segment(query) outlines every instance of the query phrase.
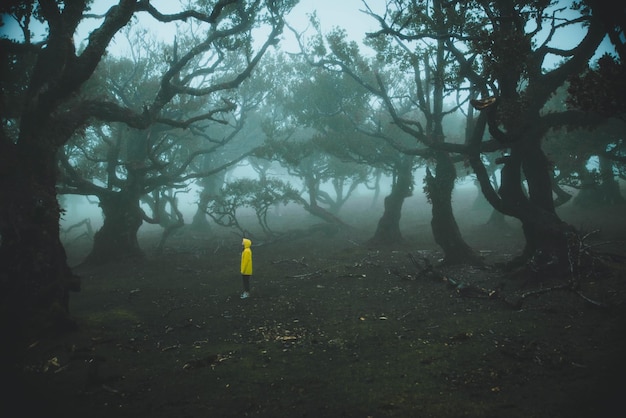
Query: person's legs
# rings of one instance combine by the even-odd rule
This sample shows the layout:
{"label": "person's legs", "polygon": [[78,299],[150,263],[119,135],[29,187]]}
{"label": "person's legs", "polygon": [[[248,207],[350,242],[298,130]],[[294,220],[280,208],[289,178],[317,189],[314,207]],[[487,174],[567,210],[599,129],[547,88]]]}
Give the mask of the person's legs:
{"label": "person's legs", "polygon": [[249,296],[249,292],[250,284],[249,285],[250,280],[250,276],[248,275],[242,275],[243,286],[244,290],[241,296],[241,298],[246,298]]}

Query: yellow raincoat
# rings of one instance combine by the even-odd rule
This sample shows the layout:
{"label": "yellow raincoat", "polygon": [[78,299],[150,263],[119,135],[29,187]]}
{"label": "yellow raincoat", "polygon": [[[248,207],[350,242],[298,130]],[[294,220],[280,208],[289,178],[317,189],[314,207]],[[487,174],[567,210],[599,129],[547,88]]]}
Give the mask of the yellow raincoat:
{"label": "yellow raincoat", "polygon": [[250,248],[251,246],[251,240],[244,238],[243,237],[242,244],[244,248],[241,255],[241,275],[252,275],[253,271],[252,260],[252,252]]}

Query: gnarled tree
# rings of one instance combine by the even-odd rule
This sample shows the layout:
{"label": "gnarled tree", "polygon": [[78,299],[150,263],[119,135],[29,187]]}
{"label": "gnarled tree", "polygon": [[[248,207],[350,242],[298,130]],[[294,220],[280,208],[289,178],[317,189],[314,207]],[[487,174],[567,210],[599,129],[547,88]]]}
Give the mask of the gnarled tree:
{"label": "gnarled tree", "polygon": [[[248,77],[267,49],[276,43],[283,26],[282,16],[295,2],[288,0],[198,2],[198,8],[170,15],[161,13],[147,0],[120,0],[97,20],[98,26],[90,33],[83,49],[77,52],[73,40],[80,23],[87,19],[91,2],[86,0],[64,1],[41,0],[36,2],[2,4],[2,11],[11,15],[21,24],[25,35],[19,40],[1,39],[2,65],[10,77],[2,78],[2,109],[12,109],[3,113],[0,135],[0,284],[2,325],[10,331],[4,337],[13,341],[46,331],[58,332],[74,325],[69,312],[69,291],[78,290],[80,285],[67,264],[66,255],[59,237],[59,208],[56,192],[58,150],[79,130],[84,129],[96,120],[107,122],[121,122],[132,128],[145,129],[158,122],[172,126],[187,127],[193,122],[211,117],[213,113],[171,119],[163,116],[162,111],[173,99],[182,95],[201,96],[235,88]],[[140,108],[132,108],[110,98],[82,96],[81,90],[100,62],[114,36],[141,11],[162,22],[193,21],[204,26],[202,34],[188,50],[180,52],[162,75],[157,94]],[[216,48],[241,49],[246,64],[240,72],[208,85],[202,84],[207,71],[220,63],[222,55],[216,53],[203,69],[188,65]],[[29,21],[39,18],[48,32],[41,44],[33,43]],[[267,25],[269,29],[266,41],[257,47],[252,41],[252,30],[260,25]]]}

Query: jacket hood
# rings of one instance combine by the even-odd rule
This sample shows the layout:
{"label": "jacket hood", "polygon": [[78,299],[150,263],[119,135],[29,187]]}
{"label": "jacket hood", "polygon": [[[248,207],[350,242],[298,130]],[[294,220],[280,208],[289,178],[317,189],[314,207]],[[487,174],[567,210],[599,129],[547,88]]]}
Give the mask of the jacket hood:
{"label": "jacket hood", "polygon": [[252,243],[250,239],[244,238],[243,237],[242,244],[244,247],[245,248],[250,248]]}

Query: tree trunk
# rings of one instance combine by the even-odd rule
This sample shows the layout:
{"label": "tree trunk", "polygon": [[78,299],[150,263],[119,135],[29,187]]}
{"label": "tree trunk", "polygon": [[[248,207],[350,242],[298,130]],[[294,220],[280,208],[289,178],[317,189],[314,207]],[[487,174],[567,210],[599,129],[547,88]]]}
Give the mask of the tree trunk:
{"label": "tree trunk", "polygon": [[316,200],[312,199],[308,202],[304,199],[300,198],[295,200],[300,203],[301,203],[306,211],[312,215],[320,218],[326,222],[338,225],[336,226],[346,227],[348,226],[339,218],[318,205]]}
{"label": "tree trunk", "polygon": [[578,171],[580,182],[580,188],[577,194],[574,198],[573,203],[578,206],[585,208],[591,208],[597,206],[602,199],[600,191],[593,174],[588,169],[586,165],[586,159],[578,166]]}
{"label": "tree trunk", "polygon": [[[508,213],[521,221],[526,243],[522,255],[516,259],[513,265],[525,263],[535,271],[558,273],[571,272],[573,252],[577,249],[572,246],[572,240],[577,236],[574,228],[560,219],[556,213],[552,193],[551,174],[549,162],[540,146],[540,142],[528,139],[511,147],[511,152],[502,170],[502,186],[499,192]],[[520,167],[528,184],[528,196],[523,192]]]}
{"label": "tree trunk", "polygon": [[142,223],[143,215],[139,205],[139,198],[136,194],[126,191],[108,193],[108,195],[100,196],[100,203],[104,216],[104,223],[100,230],[95,233],[93,249],[85,262],[90,263],[103,263],[125,257],[139,257],[144,256],[137,241],[137,232]]}
{"label": "tree trunk", "polygon": [[28,146],[5,148],[0,157],[0,288],[3,345],[36,337],[49,332],[54,334],[73,329],[75,325],[69,314],[69,291],[80,291],[80,279],[73,275],[68,265],[65,250],[60,240],[60,207],[56,197],[56,175],[55,152],[48,149],[51,141],[43,141],[47,144],[37,148],[33,142]]}
{"label": "tree trunk", "polygon": [[[209,231],[211,227],[207,217],[207,209],[209,204],[216,196],[220,194],[222,187],[224,186],[227,172],[223,171],[201,179],[197,183],[201,189],[197,206],[197,210],[192,220],[191,224],[194,230],[205,231]],[[213,166],[211,159],[208,157],[202,160],[202,170],[208,170]]]}
{"label": "tree trunk", "polygon": [[619,182],[615,178],[613,162],[600,154],[599,158],[601,183],[600,186],[600,190],[602,198],[602,202],[610,205],[624,202],[624,197],[621,195]]}
{"label": "tree trunk", "polygon": [[438,152],[436,158],[437,162],[436,169],[436,177],[428,169],[425,181],[427,195],[432,205],[432,214],[431,227],[435,241],[442,249],[444,253],[444,264],[481,264],[480,258],[463,239],[455,219],[452,208],[452,193],[456,176],[455,167],[448,154],[443,152]]}
{"label": "tree trunk", "polygon": [[403,204],[406,198],[412,196],[413,184],[413,176],[412,172],[413,162],[413,157],[404,156],[398,168],[396,180],[393,182],[391,192],[384,200],[384,211],[382,216],[379,220],[374,236],[370,239],[370,243],[388,245],[386,244],[399,243],[403,241],[400,225],[401,213]]}
{"label": "tree trunk", "polygon": [[207,218],[207,210],[210,198],[210,194],[203,188],[199,195],[199,200],[197,204],[197,209],[192,219],[191,226],[196,231],[209,231],[211,228]]}
{"label": "tree trunk", "polygon": [[345,224],[342,220],[325,209],[319,206],[317,202],[317,198],[318,184],[317,180],[312,177],[305,178],[306,190],[309,196],[309,201],[308,201],[299,195],[294,196],[294,200],[302,205],[305,210],[312,215],[318,217],[326,222],[342,227],[348,227],[349,225]]}
{"label": "tree trunk", "polygon": [[374,193],[371,201],[370,208],[374,208],[377,202],[380,195],[380,181],[383,173],[381,169],[376,169],[375,172],[374,179],[374,183],[373,187]]}

